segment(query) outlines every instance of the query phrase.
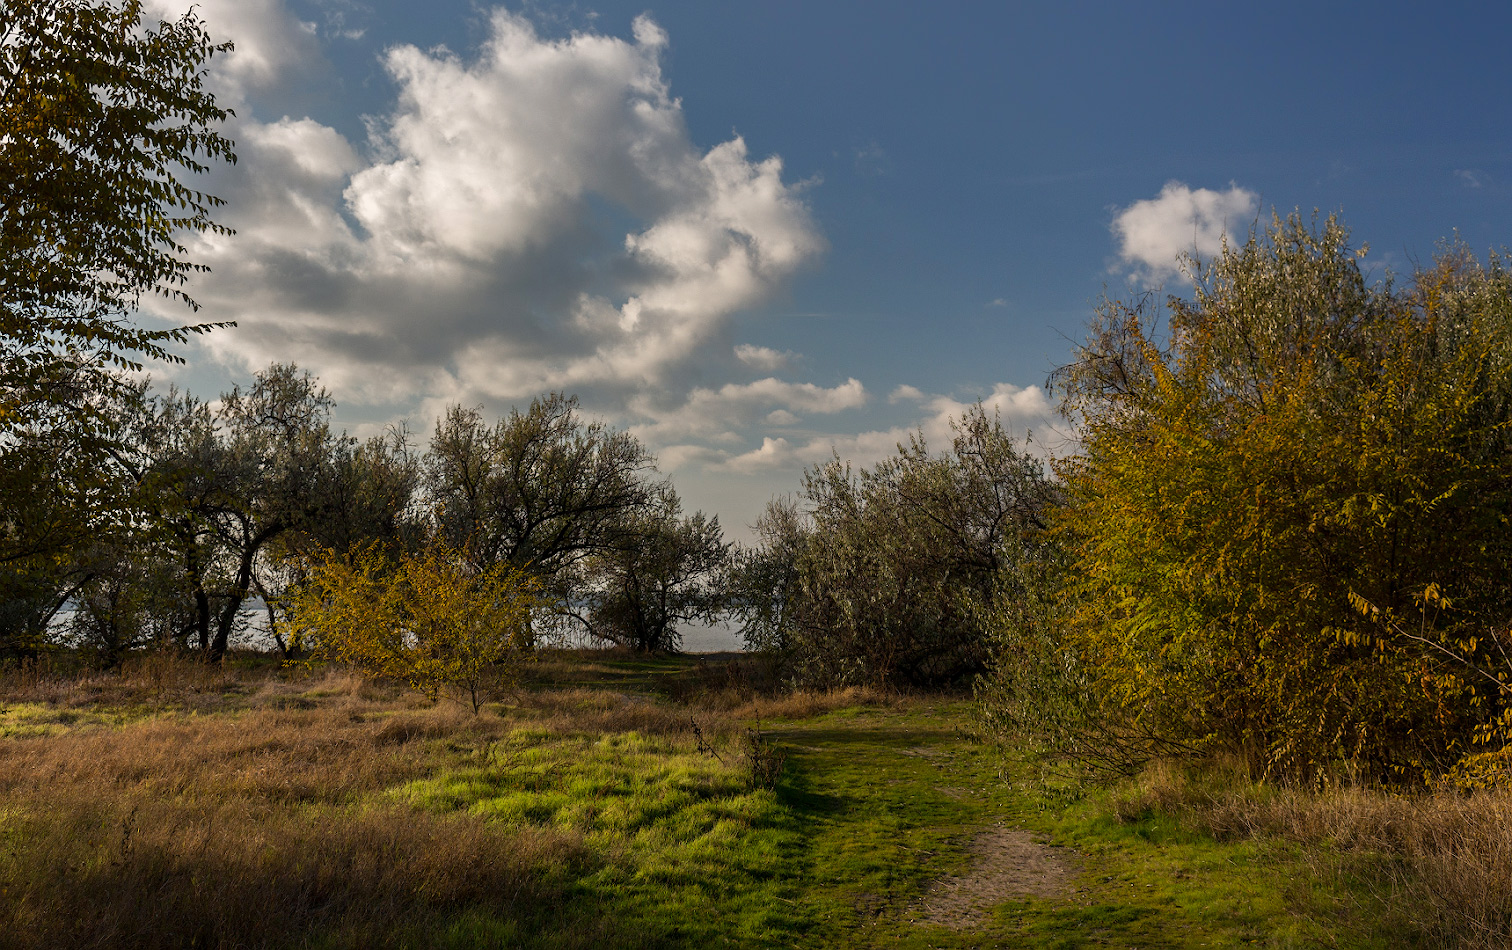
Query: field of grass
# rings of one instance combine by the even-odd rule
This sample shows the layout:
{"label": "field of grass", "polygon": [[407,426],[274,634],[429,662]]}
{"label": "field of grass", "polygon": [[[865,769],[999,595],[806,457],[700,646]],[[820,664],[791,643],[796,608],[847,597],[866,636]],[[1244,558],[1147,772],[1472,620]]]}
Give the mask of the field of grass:
{"label": "field of grass", "polygon": [[749,661],[564,654],[543,658],[517,693],[473,716],[469,709],[336,673],[288,673],[269,666],[215,671],[156,659],[111,676],[12,676],[0,694],[0,947],[909,947],[1415,946],[1391,909],[1396,894],[1344,856],[1279,835],[1229,835],[1180,827],[1156,798],[1047,780],[1011,754],[976,739],[968,699],[867,693],[785,694],[755,690]]}

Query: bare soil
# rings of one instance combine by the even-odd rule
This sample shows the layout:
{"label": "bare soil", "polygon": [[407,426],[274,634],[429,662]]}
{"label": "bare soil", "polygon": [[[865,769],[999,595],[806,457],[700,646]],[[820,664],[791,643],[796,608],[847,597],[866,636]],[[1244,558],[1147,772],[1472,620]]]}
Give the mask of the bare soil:
{"label": "bare soil", "polygon": [[1028,898],[1055,898],[1070,893],[1072,882],[1080,870],[1074,852],[1042,843],[1029,831],[999,827],[981,831],[968,847],[974,861],[966,874],[943,877],[932,886],[919,909],[918,922],[958,930],[972,929],[983,923],[990,908],[1009,900]]}

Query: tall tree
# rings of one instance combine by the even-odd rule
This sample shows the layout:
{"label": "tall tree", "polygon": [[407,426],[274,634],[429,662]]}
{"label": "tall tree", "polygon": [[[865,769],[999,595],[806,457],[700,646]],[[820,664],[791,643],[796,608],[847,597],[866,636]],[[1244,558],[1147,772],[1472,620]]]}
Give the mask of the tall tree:
{"label": "tall tree", "polygon": [[183,234],[223,230],[209,216],[220,201],[191,186],[191,178],[218,160],[235,161],[231,143],[216,128],[227,116],[204,86],[206,63],[229,46],[211,44],[200,20],[191,13],[171,22],[146,24],[140,0],[0,0],[0,589],[8,590],[6,614],[19,604],[20,626],[0,622],[0,650],[36,647],[36,622],[56,610],[56,591],[68,589],[61,566],[117,522],[131,483],[121,477],[122,433],[116,403],[132,398],[132,384],[118,371],[139,368],[145,359],[178,360],[169,347],[216,324],[149,330],[132,319],[143,296],[160,295],[196,307],[183,288],[186,278],[200,267],[184,258]]}
{"label": "tall tree", "polygon": [[214,45],[194,13],[152,26],[144,23],[141,0],[6,0],[0,7],[0,360],[0,426],[8,428],[34,404],[68,400],[71,379],[98,367],[138,369],[143,358],[177,359],[166,347],[211,324],[153,331],[130,319],[143,295],[156,294],[196,307],[182,285],[201,266],[183,259],[185,232],[224,231],[208,215],[222,201],[191,186],[188,176],[206,171],[210,160],[234,160],[232,145],[215,127],[229,115],[204,87],[206,63],[230,45]]}
{"label": "tall tree", "polygon": [[222,427],[220,460],[230,492],[216,501],[209,513],[225,558],[221,601],[212,637],[202,644],[213,661],[224,654],[244,603],[255,593],[272,544],[290,533],[309,529],[342,504],[342,488],[335,470],[338,443],[344,439],[333,434],[328,420],[333,401],[308,373],[301,373],[293,365],[275,365],[258,375],[248,390],[236,388],[223,396],[217,418]]}
{"label": "tall tree", "polygon": [[548,579],[592,554],[613,548],[628,517],[651,508],[656,496],[647,476],[652,472],[652,458],[632,435],[581,419],[576,398],[555,394],[534,400],[526,411],[513,410],[508,418],[489,428],[478,410],[452,407],[436,428],[426,462],[427,483],[444,539],[468,553],[480,566],[506,562]]}

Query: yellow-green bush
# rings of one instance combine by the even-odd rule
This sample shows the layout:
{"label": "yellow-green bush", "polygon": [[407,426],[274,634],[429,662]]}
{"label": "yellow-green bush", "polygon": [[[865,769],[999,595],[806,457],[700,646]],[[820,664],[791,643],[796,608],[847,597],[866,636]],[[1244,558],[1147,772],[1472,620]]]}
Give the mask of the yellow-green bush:
{"label": "yellow-green bush", "polygon": [[1293,216],[1199,268],[1193,299],[1170,299],[1165,327],[1151,299],[1104,305],[1078,360],[1059,374],[1068,413],[1080,429],[1080,451],[1058,468],[1068,496],[1057,526],[1066,554],[1051,635],[1022,622],[1004,624],[1000,653],[1024,666],[1024,649],[1052,652],[1079,719],[1064,732],[1121,746],[1121,762],[1177,749],[1239,755],[1258,773],[1314,779],[1345,759],[1387,778],[1441,773],[1497,731],[1512,666],[1501,652],[1512,615],[1512,428],[1512,280],[1497,257],[1484,266],[1458,247],[1403,287],[1368,280],[1335,219],[1313,228]]}
{"label": "yellow-green bush", "polygon": [[445,688],[465,696],[476,712],[490,687],[512,679],[519,662],[532,646],[529,619],[542,602],[537,581],[507,564],[478,569],[443,542],[434,541],[419,552],[391,559],[374,545],[357,550],[345,559],[329,552],[300,564],[305,581],[294,586],[283,605],[295,628],[296,644],[310,650],[313,660],[348,663],[370,674],[404,681],[433,699]]}

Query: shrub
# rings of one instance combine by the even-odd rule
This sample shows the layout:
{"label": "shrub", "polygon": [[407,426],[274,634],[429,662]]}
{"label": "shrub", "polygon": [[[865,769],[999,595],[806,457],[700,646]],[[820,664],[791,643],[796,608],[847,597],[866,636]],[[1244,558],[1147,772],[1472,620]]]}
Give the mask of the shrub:
{"label": "shrub", "polygon": [[1505,631],[1512,616],[1512,532],[1512,280],[1498,257],[1485,266],[1457,247],[1403,288],[1367,281],[1338,221],[1310,227],[1294,215],[1198,269],[1193,300],[1170,299],[1168,331],[1161,331],[1150,299],[1105,305],[1077,362],[1058,373],[1067,412],[1080,427],[1081,451],[1058,467],[1069,498],[1055,529],[1067,551],[1062,614],[1045,647],[1081,673],[1092,729],[1120,743],[1127,765],[1171,749],[1234,754],[1259,773],[1312,780],[1343,759],[1386,781],[1444,772],[1468,751],[1476,737],[1494,737],[1506,700]]}
{"label": "shrub", "polygon": [[392,560],[374,545],[358,550],[345,559],[330,553],[300,563],[303,582],[294,586],[282,606],[295,632],[295,645],[311,650],[311,660],[348,663],[372,675],[402,680],[434,700],[446,688],[467,699],[476,714],[491,687],[513,680],[519,663],[531,648],[530,619],[542,602],[535,580],[506,564],[478,569],[442,541],[433,541],[418,553]]}

